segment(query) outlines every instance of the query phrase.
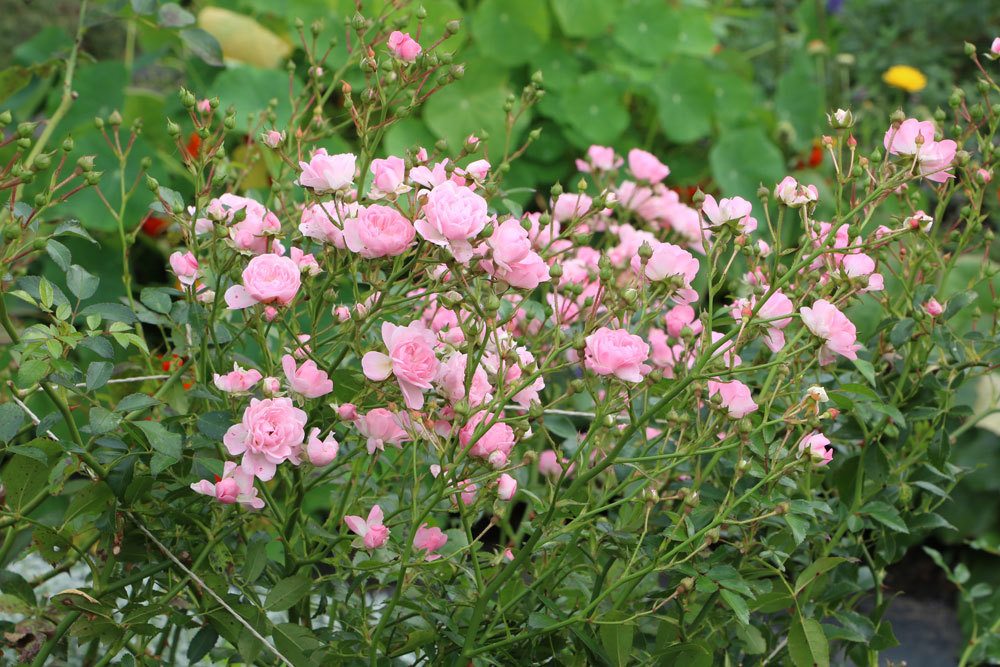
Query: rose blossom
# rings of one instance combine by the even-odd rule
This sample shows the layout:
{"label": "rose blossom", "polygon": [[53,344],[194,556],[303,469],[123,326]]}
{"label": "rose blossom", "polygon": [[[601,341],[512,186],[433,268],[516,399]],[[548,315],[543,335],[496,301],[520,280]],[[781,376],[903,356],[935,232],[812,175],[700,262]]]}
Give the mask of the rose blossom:
{"label": "rose blossom", "polygon": [[305,361],[301,366],[297,367],[293,356],[287,354],[282,357],[282,367],[289,385],[292,391],[301,395],[306,398],[317,398],[332,392],[333,384],[326,372],[319,369],[315,361],[311,360]]}
{"label": "rose blossom", "polygon": [[415,237],[415,230],[412,224],[394,208],[380,205],[372,205],[359,208],[357,217],[345,220],[343,233],[345,243],[350,250],[366,258],[375,258],[401,255],[412,245]]}
{"label": "rose blossom", "polygon": [[655,156],[648,152],[640,149],[635,148],[630,150],[627,157],[628,159],[629,169],[637,179],[651,183],[658,183],[666,178],[670,173],[670,169],[659,161]]}
{"label": "rose blossom", "polygon": [[717,202],[712,195],[706,195],[702,207],[702,211],[710,227],[716,227],[731,222],[737,221],[740,233],[752,233],[757,227],[757,221],[751,216],[752,206],[750,202],[740,197],[724,198]]}
{"label": "rose blossom", "polygon": [[932,297],[923,305],[925,312],[932,317],[938,317],[944,312],[944,308],[942,304]]}
{"label": "rose blossom", "polygon": [[191,484],[190,488],[197,493],[214,497],[224,504],[238,503],[244,506],[259,509],[264,508],[264,501],[257,497],[258,492],[253,483],[254,476],[232,461],[226,461],[222,478],[216,476],[216,481],[203,480]]}
{"label": "rose blossom", "polygon": [[801,317],[803,322],[812,333],[825,341],[820,350],[820,365],[830,364],[834,359],[833,353],[839,354],[849,359],[853,360],[857,358],[857,350],[862,347],[856,343],[856,329],[854,325],[837,307],[825,300],[821,299],[815,302],[812,307],[804,307],[800,308]]}
{"label": "rose blossom", "polygon": [[440,554],[435,553],[447,543],[448,537],[438,527],[428,528],[425,522],[417,530],[414,536],[413,543],[413,547],[418,551],[425,551],[427,561],[433,561],[441,558]]}
{"label": "rose blossom", "polygon": [[243,393],[248,391],[258,382],[262,379],[261,373],[255,369],[248,370],[241,368],[238,364],[234,362],[232,371],[224,375],[216,373],[213,376],[213,381],[216,387],[220,390],[229,393]]}
{"label": "rose blossom", "polygon": [[600,375],[613,375],[627,382],[640,382],[651,370],[651,366],[645,363],[649,356],[649,346],[642,338],[623,329],[612,329],[602,327],[586,338],[585,357],[586,368]]}
{"label": "rose blossom", "polygon": [[493,277],[503,280],[515,288],[534,289],[542,282],[549,281],[549,267],[539,255],[533,251],[528,231],[523,228],[519,220],[509,218],[499,225],[485,243],[491,249],[490,260],[483,262],[485,268]]}
{"label": "rose blossom", "polygon": [[270,148],[277,148],[280,144],[284,142],[285,137],[285,133],[274,130],[271,130],[264,133],[261,138],[262,142]]}
{"label": "rose blossom", "polygon": [[298,229],[306,237],[322,243],[331,244],[336,247],[342,249],[346,248],[343,236],[343,218],[356,216],[357,205],[347,205],[343,216],[338,212],[340,204],[333,202],[327,202],[320,204],[314,204],[303,208]]}
{"label": "rose blossom", "polygon": [[259,399],[252,398],[250,404],[245,410],[241,422],[230,427],[225,434],[223,440],[228,452],[235,456],[243,453],[242,467],[264,482],[273,478],[277,464],[289,460],[298,466],[300,449],[305,437],[304,428],[307,418],[306,412],[294,407],[289,398]]}
{"label": "rose blossom", "polygon": [[228,307],[235,310],[249,307],[258,303],[286,305],[294,299],[301,285],[300,269],[292,259],[274,254],[263,254],[252,258],[242,273],[243,285],[234,285],[227,290],[224,297]]}
{"label": "rose blossom", "polygon": [[776,185],[774,194],[776,198],[785,205],[792,208],[800,208],[809,204],[814,203],[818,200],[818,190],[815,185],[810,185],[804,186],[791,176],[787,176]]}
{"label": "rose blossom", "polygon": [[708,385],[709,396],[720,395],[722,407],[727,409],[728,416],[733,419],[739,419],[757,410],[759,406],[753,401],[749,387],[739,381],[722,382],[709,380]]}
{"label": "rose blossom", "polygon": [[1000,56],[1000,37],[995,37],[992,42],[990,49],[990,53],[995,56]]}
{"label": "rose blossom", "polygon": [[312,428],[307,439],[306,454],[311,464],[318,467],[327,465],[337,457],[339,450],[339,445],[332,432],[323,439],[319,439],[320,428]]}
{"label": "rose blossom", "polygon": [[558,196],[552,204],[552,209],[551,213],[553,221],[558,223],[582,217],[590,210],[593,200],[588,195],[581,193],[563,193]]}
{"label": "rose blossom", "polygon": [[467,399],[469,404],[474,407],[492,399],[492,387],[489,383],[485,369],[479,364],[473,373],[470,386],[466,389],[467,354],[454,352],[439,367],[436,383],[441,393],[454,405],[463,399]]}
{"label": "rose blossom", "polygon": [[906,158],[912,158],[916,160],[919,173],[931,181],[942,183],[955,176],[948,170],[955,157],[957,146],[956,142],[952,140],[935,141],[935,127],[933,121],[921,121],[912,118],[904,120],[898,127],[890,127],[886,132],[883,143],[888,153]]}
{"label": "rose blossom", "polygon": [[518,485],[517,480],[507,473],[503,473],[499,478],[497,484],[497,494],[499,499],[505,501],[510,501],[516,493]]}
{"label": "rose blossom", "polygon": [[314,151],[309,162],[299,161],[301,172],[298,183],[302,186],[313,189],[318,194],[330,193],[349,188],[354,179],[356,164],[356,155],[348,153],[329,155],[325,149],[321,148]]}
{"label": "rose blossom", "polygon": [[448,248],[456,260],[464,264],[472,257],[473,251],[470,241],[481,232],[489,220],[486,200],[467,187],[458,185],[451,181],[445,181],[427,192],[422,208],[423,218],[414,223],[417,232],[426,240],[436,245]]}
{"label": "rose blossom", "polygon": [[484,410],[472,416],[459,431],[459,440],[463,447],[471,445],[468,455],[488,460],[497,469],[507,464],[510,453],[516,443],[515,435],[512,428],[507,424],[496,420],[480,437],[473,442],[473,438],[478,426],[491,417]]}
{"label": "rose blossom", "polygon": [[199,269],[199,264],[194,254],[189,251],[184,253],[178,251],[173,253],[169,257],[169,262],[172,270],[175,274],[182,285],[186,286],[190,286],[194,284],[197,278]]}
{"label": "rose blossom", "polygon": [[403,425],[410,423],[406,413],[395,414],[386,408],[374,408],[363,416],[358,416],[353,422],[362,436],[366,438],[366,445],[368,453],[373,455],[375,451],[383,451],[387,443],[401,449],[401,443],[411,440]]}
{"label": "rose blossom", "polygon": [[821,433],[814,431],[808,435],[799,443],[798,447],[801,454],[808,454],[814,463],[819,466],[825,466],[833,459],[833,451],[830,446],[830,440]]}
{"label": "rose blossom", "polygon": [[363,372],[369,380],[380,381],[385,380],[391,374],[395,375],[407,405],[410,409],[417,410],[422,409],[424,402],[423,391],[429,389],[437,375],[439,363],[434,350],[437,340],[435,335],[421,322],[415,321],[404,327],[385,322],[382,326],[382,338],[389,354],[373,351],[367,352],[362,359]]}
{"label": "rose blossom", "polygon": [[384,513],[377,503],[370,510],[367,519],[363,519],[359,516],[351,515],[344,516],[344,520],[350,530],[361,537],[365,548],[372,550],[382,547],[388,541],[389,529],[383,525]]}
{"label": "rose blossom", "polygon": [[394,155],[384,159],[373,159],[370,169],[374,177],[370,197],[377,198],[388,195],[398,195],[408,191],[412,188],[405,184],[405,161],[401,158]]}
{"label": "rose blossom", "polygon": [[596,145],[591,145],[587,152],[587,160],[576,160],[576,166],[578,170],[585,173],[589,173],[592,169],[598,171],[607,171],[619,167],[622,163],[622,159],[617,157],[613,148]]}
{"label": "rose blossom", "polygon": [[411,37],[408,33],[404,33],[397,30],[391,33],[387,42],[387,47],[395,56],[404,61],[409,62],[415,61],[422,51],[420,44]]}

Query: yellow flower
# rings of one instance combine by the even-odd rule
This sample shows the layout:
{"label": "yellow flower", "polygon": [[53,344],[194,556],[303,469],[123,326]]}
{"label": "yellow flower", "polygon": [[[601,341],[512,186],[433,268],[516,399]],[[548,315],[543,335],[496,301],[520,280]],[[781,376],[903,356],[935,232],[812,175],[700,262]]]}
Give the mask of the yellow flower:
{"label": "yellow flower", "polygon": [[913,67],[905,65],[894,65],[885,71],[882,76],[883,79],[888,85],[899,88],[911,93],[917,92],[925,88],[927,83],[927,78],[921,71]]}

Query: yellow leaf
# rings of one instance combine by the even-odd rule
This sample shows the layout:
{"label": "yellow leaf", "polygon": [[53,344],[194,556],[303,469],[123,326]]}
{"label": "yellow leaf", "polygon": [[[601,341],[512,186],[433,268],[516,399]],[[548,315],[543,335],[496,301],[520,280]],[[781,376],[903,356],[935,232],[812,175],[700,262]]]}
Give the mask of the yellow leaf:
{"label": "yellow leaf", "polygon": [[292,51],[291,45],[274,33],[264,27],[251,17],[216,7],[206,7],[198,15],[198,26],[214,36],[221,46],[224,58],[228,61],[233,61],[268,68],[279,67]]}

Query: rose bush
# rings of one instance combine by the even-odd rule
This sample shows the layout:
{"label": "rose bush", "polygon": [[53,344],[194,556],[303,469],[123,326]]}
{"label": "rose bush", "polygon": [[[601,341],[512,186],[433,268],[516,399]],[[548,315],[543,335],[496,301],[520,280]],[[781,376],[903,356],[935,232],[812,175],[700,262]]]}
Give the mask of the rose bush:
{"label": "rose bush", "polygon": [[[456,152],[416,145],[400,155],[380,155],[381,134],[465,71],[434,43],[358,15],[350,25],[351,57],[340,64],[306,41],[310,71],[337,66],[362,78],[363,87],[314,78],[291,98],[288,124],[258,115],[255,140],[237,161],[226,138],[238,115],[185,89],[180,95],[203,149],[177,152],[193,185],[190,199],[146,177],[154,209],[167,220],[174,287],[128,290],[122,303],[89,303],[97,282],[57,239],[80,228],[49,222],[48,208],[98,180],[86,158],[70,174],[21,128],[4,141],[24,143],[2,173],[5,277],[0,312],[17,370],[0,413],[5,448],[2,563],[36,552],[54,569],[34,582],[3,571],[4,603],[18,613],[5,637],[25,663],[84,653],[100,665],[173,662],[182,643],[188,658],[280,664],[503,664],[557,660],[570,664],[781,662],[825,666],[839,649],[859,664],[877,664],[879,651],[894,644],[882,588],[886,568],[927,532],[948,524],[936,511],[964,471],[951,462],[952,436],[980,419],[957,402],[956,393],[998,365],[998,323],[977,310],[991,297],[992,276],[978,274],[955,289],[956,263],[983,250],[983,187],[992,176],[998,115],[955,110],[953,127],[894,113],[873,145],[859,147],[849,114],[835,113],[824,146],[836,167],[831,183],[800,183],[791,175],[758,191],[760,220],[747,198],[696,196],[690,206],[669,188],[669,167],[647,151],[594,146],[579,160],[580,183],[537,194],[529,212],[507,197],[506,178],[538,133],[516,143],[518,117],[545,94],[541,75],[505,104],[507,138],[486,153],[475,135]],[[332,154],[315,144],[337,121],[359,136],[359,152]],[[39,599],[34,587],[73,567],[85,573],[87,585]],[[65,281],[31,275],[24,260],[44,250],[66,264]],[[242,179],[257,162],[268,170],[270,187],[247,192]],[[20,327],[10,314],[14,302],[38,309],[41,321]],[[107,140],[127,164],[129,137],[113,122]],[[986,631],[969,644],[962,661],[978,657],[993,639]],[[51,183],[29,206],[21,185],[37,179]],[[341,112],[328,118],[325,102],[336,93]]]}

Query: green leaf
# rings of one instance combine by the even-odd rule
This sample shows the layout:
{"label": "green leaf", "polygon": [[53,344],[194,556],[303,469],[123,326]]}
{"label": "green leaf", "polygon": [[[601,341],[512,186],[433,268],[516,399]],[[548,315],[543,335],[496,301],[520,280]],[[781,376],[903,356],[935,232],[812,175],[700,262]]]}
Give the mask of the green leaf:
{"label": "green leaf", "polygon": [[552,10],[563,33],[569,37],[582,38],[595,37],[609,31],[612,27],[620,12],[621,0],[551,0]]}
{"label": "green leaf", "polygon": [[[703,61],[691,58],[679,58],[666,68],[666,72],[652,84],[658,103],[658,118],[664,134],[671,140],[678,143],[688,143],[706,136],[710,133],[712,112],[714,105],[714,95],[711,83],[709,70]],[[740,168],[746,168],[747,162],[739,164]]]}
{"label": "green leaf", "polygon": [[739,621],[744,625],[749,625],[749,610],[746,602],[742,596],[732,591],[724,589],[720,589],[720,594],[722,598],[735,614]]}
{"label": "green leaf", "polygon": [[19,454],[12,455],[0,475],[6,492],[6,505],[15,510],[19,510],[40,491],[46,488],[48,479],[49,469],[47,465],[33,458]]}
{"label": "green leaf", "polygon": [[65,559],[72,548],[69,539],[51,528],[41,525],[35,525],[32,532],[32,540],[40,556],[52,565],[57,565]]}
{"label": "green leaf", "polygon": [[117,428],[121,421],[121,415],[112,412],[100,406],[93,406],[89,412],[89,427],[92,434],[97,435],[109,432]]}
{"label": "green leaf", "polygon": [[288,577],[277,582],[267,595],[264,606],[267,611],[285,611],[297,603],[307,594],[313,585],[312,579],[302,574]]}
{"label": "green leaf", "polygon": [[[227,69],[221,72],[213,82],[213,89],[220,99],[222,109],[234,104],[238,113],[238,126],[244,130],[249,130],[261,112],[266,110],[271,99],[277,99],[275,127],[281,127],[288,122],[291,112],[291,104],[288,98],[289,81],[287,72],[244,65]],[[301,88],[301,84],[295,79],[294,92]]]}
{"label": "green leaf", "polygon": [[22,364],[18,369],[15,382],[17,387],[21,389],[27,389],[37,384],[48,374],[50,369],[49,364],[46,360],[38,359],[30,359]]}
{"label": "green leaf", "polygon": [[[501,81],[480,81],[464,79],[459,82],[445,87],[430,98],[424,106],[423,119],[436,136],[444,139],[453,147],[462,146],[468,134],[478,134],[484,129],[490,136],[486,143],[490,146],[503,146],[506,134],[506,117],[503,107],[510,89]],[[512,130],[515,142],[530,119],[530,114],[523,114]]]}
{"label": "green leaf", "polygon": [[860,512],[867,515],[886,526],[898,532],[905,533],[909,532],[908,528],[901,518],[897,510],[889,504],[879,501],[872,501],[861,508]]}
{"label": "green leaf", "polygon": [[167,28],[177,28],[187,26],[195,23],[195,16],[175,3],[171,2],[160,6],[158,13],[158,23],[160,27]]}
{"label": "green leaf", "polygon": [[73,494],[63,519],[64,525],[79,516],[97,515],[103,513],[110,505],[114,497],[110,488],[106,483],[99,481],[90,483],[81,490]]}
{"label": "green leaf", "polygon": [[618,667],[623,667],[631,663],[630,657],[634,640],[634,625],[630,622],[622,623],[614,622],[615,618],[608,618],[609,614],[604,617],[600,626],[600,638],[611,665]]}
{"label": "green leaf", "polygon": [[508,66],[524,64],[548,42],[551,25],[546,3],[538,0],[482,0],[472,17],[472,35],[483,53],[494,60]]}
{"label": "green leaf", "polygon": [[0,70],[0,102],[4,101],[25,87],[32,80],[32,69],[18,65],[16,65]]}
{"label": "green leaf", "polygon": [[138,320],[132,311],[124,305],[116,303],[98,303],[86,307],[79,313],[83,317],[90,315],[97,315],[109,322],[120,322],[128,324],[135,324]]}
{"label": "green leaf", "polygon": [[168,314],[171,309],[171,299],[170,294],[166,292],[161,288],[144,288],[141,292],[140,297],[140,301],[149,308],[155,312],[163,314]]}
{"label": "green leaf", "polygon": [[793,129],[792,143],[801,150],[810,148],[814,139],[818,138],[821,133],[821,124],[825,107],[822,89],[812,60],[804,54],[796,54],[779,80],[775,100],[775,106],[779,120],[784,121]]}
{"label": "green leaf", "polygon": [[829,646],[821,624],[815,620],[798,617],[791,627],[788,637],[788,646],[789,654],[795,667],[829,667]]}
{"label": "green leaf", "polygon": [[761,183],[769,188],[781,178],[785,171],[784,157],[781,152],[759,127],[725,130],[716,141],[709,153],[709,161],[713,175],[722,193],[728,196],[739,195],[753,202],[755,215],[763,221],[763,211],[755,194]]}
{"label": "green leaf", "polygon": [[52,239],[48,239],[45,244],[46,252],[60,268],[63,272],[68,272],[72,263],[72,258],[70,250],[63,244]]}
{"label": "green leaf", "polygon": [[131,394],[123,398],[114,409],[118,412],[127,413],[157,405],[161,402],[151,396],[135,393],[137,394]]}
{"label": "green leaf", "polygon": [[675,25],[676,17],[661,0],[626,0],[618,18],[613,36],[616,43],[635,58],[652,63],[658,63],[674,52],[676,47],[667,39],[661,37],[676,32]]}
{"label": "green leaf", "polygon": [[736,627],[736,633],[743,643],[745,652],[749,655],[759,655],[765,653],[767,649],[767,644],[762,634],[759,629],[752,625],[745,625]]}
{"label": "green leaf", "polygon": [[891,329],[889,338],[894,348],[898,350],[910,340],[915,326],[915,321],[911,318],[903,318],[896,323]]}
{"label": "green leaf", "polygon": [[110,362],[102,361],[96,361],[89,364],[86,375],[86,387],[88,391],[93,391],[102,387],[106,384],[111,377],[113,370],[113,366]]}
{"label": "green leaf", "polygon": [[789,527],[796,545],[801,544],[808,532],[809,524],[808,520],[797,515],[789,513],[784,515],[785,522]]}
{"label": "green leaf", "polygon": [[831,570],[848,559],[840,557],[821,557],[805,568],[797,578],[794,587],[795,595],[797,595],[817,578],[821,575]]}
{"label": "green leaf", "polygon": [[281,623],[275,625],[272,634],[276,648],[295,665],[304,665],[311,664],[308,657],[309,653],[321,647],[321,643],[310,629],[294,623]]}
{"label": "green leaf", "polygon": [[196,664],[210,652],[217,642],[219,636],[215,629],[209,625],[205,625],[193,637],[187,649],[187,656],[189,663]]}
{"label": "green leaf", "polygon": [[555,414],[551,414],[543,416],[544,422],[544,426],[553,434],[565,440],[576,440],[578,436],[577,429],[572,422],[567,416]]}
{"label": "green leaf", "polygon": [[94,276],[78,265],[72,265],[66,275],[67,286],[72,293],[81,300],[87,299],[95,293],[99,283],[99,278]]}
{"label": "green leaf", "polygon": [[852,361],[856,368],[868,382],[872,387],[876,386],[875,374],[873,364],[863,359],[859,358]]}
{"label": "green leaf", "polygon": [[968,290],[954,295],[948,299],[942,318],[946,320],[951,318],[956,314],[976,301],[978,297],[976,290]]}
{"label": "green leaf", "polygon": [[558,99],[562,110],[561,119],[580,134],[587,144],[612,144],[628,126],[630,118],[622,101],[622,93],[612,80],[600,73],[591,73],[579,79],[576,85],[559,94]]}
{"label": "green leaf", "polygon": [[224,66],[222,49],[217,39],[209,33],[199,28],[187,28],[180,31],[180,37],[183,42],[191,51],[195,55],[207,64],[218,67]]}
{"label": "green leaf", "polygon": [[181,457],[181,435],[168,431],[160,422],[146,421],[138,421],[133,424],[142,430],[154,452],[150,462],[150,468],[153,475],[157,475],[165,469],[178,462]]}
{"label": "green leaf", "polygon": [[25,415],[22,409],[12,402],[0,404],[0,442],[7,443],[11,441],[18,433],[25,419]]}

